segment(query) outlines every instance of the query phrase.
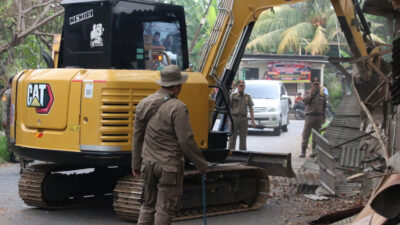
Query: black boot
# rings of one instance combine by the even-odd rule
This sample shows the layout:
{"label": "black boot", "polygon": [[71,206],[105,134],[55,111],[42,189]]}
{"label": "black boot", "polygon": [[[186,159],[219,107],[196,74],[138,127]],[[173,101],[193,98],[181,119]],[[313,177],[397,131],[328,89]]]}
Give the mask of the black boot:
{"label": "black boot", "polygon": [[304,158],[306,155],[306,148],[304,147],[302,147],[301,155],[298,157]]}

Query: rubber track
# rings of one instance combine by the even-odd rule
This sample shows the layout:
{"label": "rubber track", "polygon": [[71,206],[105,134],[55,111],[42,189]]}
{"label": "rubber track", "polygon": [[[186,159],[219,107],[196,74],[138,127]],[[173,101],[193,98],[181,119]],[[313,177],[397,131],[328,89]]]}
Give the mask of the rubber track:
{"label": "rubber track", "polygon": [[43,197],[41,185],[45,177],[46,173],[47,172],[40,171],[36,171],[32,169],[24,169],[19,180],[19,195],[20,197],[27,205],[37,207],[44,208],[48,208],[48,206],[44,200],[44,195]]}
{"label": "rubber track", "polygon": [[[266,202],[269,197],[269,182],[267,174],[261,168],[239,165],[233,166],[223,166],[211,168],[207,171],[208,174],[213,173],[240,173],[244,171],[249,172],[251,171],[254,174],[258,174],[259,181],[258,186],[259,193],[255,201],[252,205],[239,204],[239,203],[217,206],[207,207],[207,216],[212,216],[236,213],[260,209],[262,207],[266,204]],[[117,216],[123,219],[131,221],[137,221],[139,215],[143,185],[143,181],[140,179],[134,178],[131,174],[119,180],[114,191],[114,211],[116,212]],[[179,211],[173,221],[187,220],[189,219],[200,218],[204,215],[201,207],[196,209],[188,209]],[[185,177],[189,177],[198,176],[200,180],[200,173],[196,170],[185,171]]]}
{"label": "rubber track", "polygon": [[75,169],[81,169],[74,167],[63,167],[57,166],[53,164],[37,164],[23,170],[21,176],[19,180],[19,196],[27,205],[40,208],[47,209],[61,209],[76,208],[85,206],[92,205],[103,202],[107,199],[103,198],[85,198],[67,199],[63,201],[51,202],[47,202],[45,198],[45,194],[43,188],[42,188],[46,178],[51,172],[57,171],[61,171]]}

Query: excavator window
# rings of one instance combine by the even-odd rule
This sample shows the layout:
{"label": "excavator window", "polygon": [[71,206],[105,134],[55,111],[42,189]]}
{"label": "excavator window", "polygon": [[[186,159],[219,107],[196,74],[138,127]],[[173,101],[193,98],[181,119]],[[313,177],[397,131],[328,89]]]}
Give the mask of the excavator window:
{"label": "excavator window", "polygon": [[188,56],[185,19],[183,7],[154,2],[126,1],[117,1],[113,3],[109,1],[89,3],[77,3],[64,6],[66,10],[62,42],[61,57],[59,67],[105,68],[120,69],[133,69],[160,70],[170,64],[174,64],[183,69],[188,68]]}

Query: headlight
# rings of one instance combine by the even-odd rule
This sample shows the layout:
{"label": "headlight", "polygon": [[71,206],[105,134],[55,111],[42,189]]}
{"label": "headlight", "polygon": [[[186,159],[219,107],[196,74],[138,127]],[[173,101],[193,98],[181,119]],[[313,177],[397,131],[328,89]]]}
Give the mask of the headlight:
{"label": "headlight", "polygon": [[276,112],[277,110],[278,109],[274,107],[270,107],[269,109],[268,107],[268,112]]}

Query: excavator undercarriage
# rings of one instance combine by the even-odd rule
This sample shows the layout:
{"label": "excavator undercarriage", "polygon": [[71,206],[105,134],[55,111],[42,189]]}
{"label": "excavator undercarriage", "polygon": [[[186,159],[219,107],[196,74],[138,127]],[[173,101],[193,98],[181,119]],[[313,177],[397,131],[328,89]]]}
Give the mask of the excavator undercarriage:
{"label": "excavator undercarriage", "polygon": [[[96,204],[110,202],[112,195],[114,210],[118,217],[135,222],[139,215],[143,189],[143,180],[132,177],[129,168],[105,167],[92,168],[64,166],[52,164],[35,164],[23,170],[19,183],[19,194],[21,198],[27,205],[45,209],[60,209],[73,208]],[[215,164],[208,169],[206,183],[207,207],[207,215],[211,216],[227,214],[259,209],[265,204],[269,196],[269,184],[268,173],[260,167],[249,166],[242,163],[235,163]],[[181,209],[173,220],[186,220],[203,216],[202,207],[200,173],[189,165],[184,174],[184,193],[181,200]],[[291,174],[291,167],[287,171]]]}
{"label": "excavator undercarriage", "polygon": [[[211,167],[207,172],[206,190],[207,200],[207,216],[213,216],[234,213],[258,209],[265,205],[269,195],[269,182],[268,177],[264,170],[256,167],[233,164],[223,164],[225,165]],[[143,181],[135,178],[131,175],[128,175],[119,180],[114,191],[114,210],[119,217],[128,220],[136,221],[140,212],[141,194],[143,186]],[[181,210],[176,214],[175,221],[203,217],[202,207],[200,173],[195,170],[186,170],[184,180],[184,193],[181,202]]]}

